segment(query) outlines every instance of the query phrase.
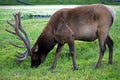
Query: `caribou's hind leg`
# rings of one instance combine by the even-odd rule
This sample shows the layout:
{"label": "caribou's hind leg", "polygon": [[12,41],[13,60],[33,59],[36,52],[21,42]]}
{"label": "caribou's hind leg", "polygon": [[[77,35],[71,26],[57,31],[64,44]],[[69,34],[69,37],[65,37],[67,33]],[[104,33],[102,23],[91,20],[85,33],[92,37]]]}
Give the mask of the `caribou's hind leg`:
{"label": "caribou's hind leg", "polygon": [[113,51],[113,47],[114,43],[112,39],[111,40],[110,36],[107,36],[106,42],[108,46],[109,50],[109,59],[108,64],[112,64]]}
{"label": "caribou's hind leg", "polygon": [[[100,46],[100,55],[99,56],[98,62],[97,61],[96,68],[99,68],[101,64],[102,59],[104,55],[104,53],[106,49],[106,38],[107,38],[107,36],[108,35],[107,32],[105,32],[101,30],[98,31],[98,40],[99,40],[99,46]],[[105,34],[106,33],[106,34]]]}

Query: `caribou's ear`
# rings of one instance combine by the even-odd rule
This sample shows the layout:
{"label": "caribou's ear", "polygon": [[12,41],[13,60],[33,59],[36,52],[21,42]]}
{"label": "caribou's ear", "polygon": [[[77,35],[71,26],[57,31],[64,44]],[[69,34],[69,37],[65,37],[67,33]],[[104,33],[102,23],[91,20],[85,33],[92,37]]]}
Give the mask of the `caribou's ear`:
{"label": "caribou's ear", "polygon": [[34,52],[38,52],[39,46],[37,45],[36,44]]}

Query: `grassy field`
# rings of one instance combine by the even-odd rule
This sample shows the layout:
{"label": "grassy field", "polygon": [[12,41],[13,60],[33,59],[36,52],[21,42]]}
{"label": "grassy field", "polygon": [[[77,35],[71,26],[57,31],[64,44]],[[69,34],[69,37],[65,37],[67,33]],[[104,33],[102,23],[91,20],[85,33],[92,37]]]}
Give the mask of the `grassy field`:
{"label": "grassy field", "polygon": [[[120,29],[120,6],[111,6],[115,9],[116,13],[116,19],[110,31],[110,35],[111,35],[114,41],[114,51],[113,64],[111,65],[107,65],[108,59],[108,47],[105,53],[104,57],[102,61],[102,65],[99,69],[95,69],[95,67],[99,54],[99,48],[98,41],[90,42],[92,43],[77,41],[75,42],[77,59],[77,63],[79,68],[78,71],[73,71],[72,61],[71,57],[69,53],[68,47],[69,46],[65,45],[59,58],[57,66],[53,72],[51,72],[48,70],[50,67],[53,61],[56,47],[51,51],[47,57],[45,62],[36,69],[34,69],[30,68],[30,57],[27,58],[21,65],[17,65],[15,61],[15,52],[18,51],[23,51],[25,50],[18,49],[10,45],[9,46],[9,41],[14,42],[18,43],[16,44],[21,44],[20,42],[16,40],[16,38],[12,35],[8,34],[5,30],[7,27],[7,29],[11,29],[9,25],[6,22],[6,20],[11,20],[9,21],[13,22],[13,18],[12,14],[16,12],[22,12],[22,16],[24,16],[27,14],[39,13],[46,14],[46,12],[53,14],[52,13],[57,10],[55,9],[50,10],[48,9],[41,10],[37,9],[21,9],[23,8],[15,9],[0,9],[0,80],[120,80],[120,48],[120,33],[119,35]],[[22,24],[27,32],[31,42],[31,45],[33,45],[40,34],[44,28],[47,23],[49,19],[29,19],[23,18],[22,20]]]}

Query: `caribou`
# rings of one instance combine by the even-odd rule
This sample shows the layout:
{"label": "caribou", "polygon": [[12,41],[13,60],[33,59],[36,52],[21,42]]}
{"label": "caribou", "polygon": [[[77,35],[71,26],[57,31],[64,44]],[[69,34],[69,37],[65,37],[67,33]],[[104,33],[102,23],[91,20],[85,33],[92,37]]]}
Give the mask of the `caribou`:
{"label": "caribou", "polygon": [[18,13],[13,14],[13,15],[15,19],[15,24],[13,24],[8,21],[7,22],[9,25],[13,27],[14,31],[14,32],[10,30],[6,29],[6,31],[15,35],[19,38],[18,39],[24,42],[24,46],[19,46],[15,44],[11,43],[13,46],[22,48],[26,48],[26,51],[23,53],[16,52],[19,54],[21,54],[21,55],[16,57],[16,60],[20,62],[25,60],[28,57],[26,56],[31,56],[31,67],[34,68],[34,67],[36,68],[42,63],[45,61],[46,57],[50,51],[54,48],[55,45],[57,45],[57,47],[54,60],[52,65],[50,68],[50,70],[52,70],[56,67],[57,61],[60,55],[60,53],[63,47],[66,43],[68,44],[70,53],[72,57],[73,65],[73,69],[76,70],[78,69],[76,62],[75,45],[74,47],[75,40],[86,41],[90,42],[95,40],[98,39],[100,50],[99,57],[96,66],[96,68],[100,67],[102,59],[104,55],[104,51],[106,50],[106,45],[108,46],[109,50],[109,57],[108,64],[112,64],[113,52],[113,47],[114,43],[109,34],[109,31],[114,21],[115,17],[115,13],[113,9],[109,7],[102,4],[94,4],[90,5],[86,5],[73,8],[69,8],[61,9],[55,12],[51,17],[46,26],[41,34],[38,38],[36,42],[31,49],[30,44],[30,40],[29,40],[27,35],[21,24],[21,14],[20,12]]}

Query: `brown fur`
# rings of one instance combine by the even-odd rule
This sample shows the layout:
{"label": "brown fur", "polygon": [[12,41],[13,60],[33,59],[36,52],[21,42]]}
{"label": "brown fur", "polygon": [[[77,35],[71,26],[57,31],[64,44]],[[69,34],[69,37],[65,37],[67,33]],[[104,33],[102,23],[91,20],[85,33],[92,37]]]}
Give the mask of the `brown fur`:
{"label": "brown fur", "polygon": [[[97,37],[100,45],[100,55],[98,61],[96,65],[96,67],[99,67],[103,56],[104,54],[106,44],[108,45],[109,49],[110,53],[109,51],[110,56],[109,57],[109,62],[107,63],[112,63],[113,46],[113,42],[109,35],[109,31],[112,25],[114,17],[108,8],[108,7],[105,6],[101,4],[96,4],[92,5],[88,5],[74,8],[68,9],[62,9],[53,14],[51,18],[45,28],[41,35],[38,39],[36,43],[33,48],[33,55],[31,61],[32,59],[32,67],[36,67],[44,60],[46,56],[49,52],[54,47],[57,42],[58,46],[58,49],[57,47],[55,59],[53,63],[53,64],[50,69],[52,69],[56,66],[57,60],[62,49],[65,43],[68,43],[70,50],[71,56],[72,54],[73,65],[75,70],[77,69],[76,60],[75,61],[76,57],[74,47],[74,40],[91,41],[93,41],[97,39]],[[33,57],[34,53],[37,53],[36,60],[35,62]],[[39,47],[37,51],[35,51],[35,47],[37,46]],[[45,55],[43,56],[41,58],[41,55]],[[37,64],[34,63],[38,62],[37,63]]]}

